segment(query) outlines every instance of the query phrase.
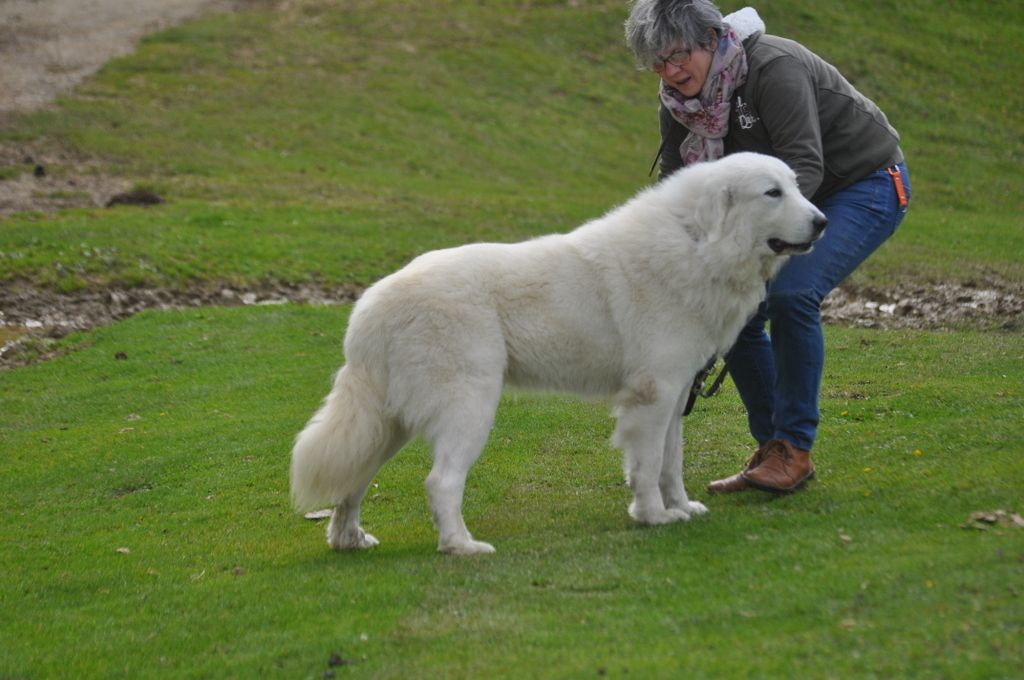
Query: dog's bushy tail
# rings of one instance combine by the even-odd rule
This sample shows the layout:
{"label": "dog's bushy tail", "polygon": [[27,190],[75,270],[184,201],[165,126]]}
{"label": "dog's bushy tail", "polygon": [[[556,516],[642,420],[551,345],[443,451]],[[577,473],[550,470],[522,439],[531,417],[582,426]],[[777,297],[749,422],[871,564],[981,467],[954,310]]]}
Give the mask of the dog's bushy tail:
{"label": "dog's bushy tail", "polygon": [[302,511],[324,506],[341,504],[355,494],[360,494],[387,457],[386,449],[394,434],[385,409],[383,389],[370,378],[345,365],[336,376],[333,389],[296,439],[292,453],[291,468],[291,497],[296,510]]}

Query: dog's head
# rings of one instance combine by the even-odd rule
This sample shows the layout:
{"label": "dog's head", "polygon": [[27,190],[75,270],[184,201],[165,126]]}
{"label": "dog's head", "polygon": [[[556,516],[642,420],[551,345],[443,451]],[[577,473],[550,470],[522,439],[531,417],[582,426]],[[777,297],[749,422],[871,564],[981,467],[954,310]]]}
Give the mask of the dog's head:
{"label": "dog's head", "polygon": [[713,240],[736,244],[742,251],[742,255],[770,258],[808,253],[824,231],[827,220],[820,210],[802,195],[797,184],[795,173],[781,160],[766,155],[751,153],[741,153],[728,156],[720,160],[693,166],[691,177],[700,188],[695,217],[698,231]]}

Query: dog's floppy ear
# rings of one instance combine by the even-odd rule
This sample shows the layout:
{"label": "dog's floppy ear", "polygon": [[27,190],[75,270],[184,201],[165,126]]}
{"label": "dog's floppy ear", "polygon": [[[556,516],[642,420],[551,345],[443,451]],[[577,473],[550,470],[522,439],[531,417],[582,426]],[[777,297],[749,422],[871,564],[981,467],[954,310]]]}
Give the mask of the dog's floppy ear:
{"label": "dog's floppy ear", "polygon": [[696,217],[700,230],[709,236],[717,233],[720,229],[725,220],[733,201],[732,192],[728,186],[718,186],[709,191],[703,192],[699,201],[696,212]]}

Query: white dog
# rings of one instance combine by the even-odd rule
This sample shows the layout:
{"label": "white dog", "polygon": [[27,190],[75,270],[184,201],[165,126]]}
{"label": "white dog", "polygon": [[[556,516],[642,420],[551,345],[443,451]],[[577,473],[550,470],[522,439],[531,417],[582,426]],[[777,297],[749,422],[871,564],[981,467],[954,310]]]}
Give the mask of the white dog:
{"label": "white dog", "polygon": [[640,524],[663,524],[707,511],[701,503],[689,500],[683,484],[681,414],[692,379],[711,357],[728,349],[767,291],[765,284],[790,255],[808,251],[825,227],[825,216],[800,194],[792,171],[780,160],[758,154],[738,154],[682,170],[605,215],[567,234],[546,236],[518,244],[477,244],[426,253],[367,290],[352,312],[345,340],[345,361],[325,402],[296,439],[291,464],[291,492],[297,509],[333,505],[327,541],[333,549],[368,548],[379,542],[359,526],[360,502],[375,473],[414,435],[423,435],[432,447],[434,463],[425,484],[442,552],[465,554],[493,552],[493,546],[473,539],[463,520],[461,506],[468,471],[483,451],[505,383],[612,397],[618,421],[612,441],[623,450],[625,472],[634,497],[628,512]]}

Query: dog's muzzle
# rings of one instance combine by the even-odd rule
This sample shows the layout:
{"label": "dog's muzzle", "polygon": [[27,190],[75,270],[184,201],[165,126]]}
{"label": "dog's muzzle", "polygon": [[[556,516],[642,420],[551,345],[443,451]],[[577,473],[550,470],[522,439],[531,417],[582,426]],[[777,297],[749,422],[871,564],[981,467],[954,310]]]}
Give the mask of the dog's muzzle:
{"label": "dog's muzzle", "polygon": [[802,254],[808,252],[816,241],[820,239],[828,223],[828,219],[823,214],[815,217],[811,224],[815,233],[811,240],[803,243],[792,243],[776,238],[772,238],[768,240],[768,246],[777,254],[789,253],[796,254]]}

